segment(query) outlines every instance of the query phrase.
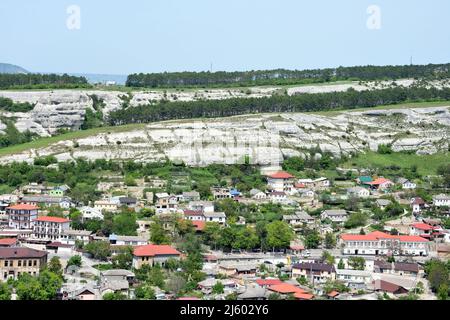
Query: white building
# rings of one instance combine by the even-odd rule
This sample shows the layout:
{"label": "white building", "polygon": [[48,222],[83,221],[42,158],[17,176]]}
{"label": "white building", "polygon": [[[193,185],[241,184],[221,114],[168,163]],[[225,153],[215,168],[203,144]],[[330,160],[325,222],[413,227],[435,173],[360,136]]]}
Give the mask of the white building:
{"label": "white building", "polygon": [[110,199],[106,199],[102,200],[99,200],[94,202],[94,209],[96,209],[103,212],[103,211],[110,212],[115,212],[117,211],[119,206],[120,206],[120,202],[118,201],[113,201]]}
{"label": "white building", "polygon": [[438,194],[440,195],[433,196],[433,205],[437,207],[441,207],[445,206],[450,207],[450,196],[449,196],[445,194]]}
{"label": "white building", "polygon": [[55,241],[60,241],[62,234],[70,228],[70,220],[65,218],[44,216],[38,218],[33,221],[33,238],[40,240]]}
{"label": "white building", "polygon": [[336,279],[342,282],[348,286],[348,287],[356,289],[363,288],[372,282],[372,276],[371,272],[364,270],[342,269],[336,269]]}
{"label": "white building", "polygon": [[204,212],[205,221],[208,222],[216,222],[220,224],[225,224],[226,222],[226,214],[223,212]]}
{"label": "white building", "polygon": [[214,212],[214,203],[209,201],[191,201],[188,206],[190,210],[208,212]]}
{"label": "white building", "polygon": [[353,196],[359,198],[366,198],[370,196],[370,191],[366,188],[357,186],[355,187],[350,188],[346,191],[349,196]]}
{"label": "white building", "polygon": [[19,230],[28,229],[32,229],[34,221],[38,216],[38,207],[33,205],[22,204],[11,206],[6,208],[6,213],[8,217],[8,224],[9,228]]}
{"label": "white building", "polygon": [[83,230],[75,230],[70,229],[66,230],[63,230],[61,234],[60,241],[61,243],[71,245],[75,245],[77,241],[78,242],[85,244],[89,243],[92,232],[91,231]]}
{"label": "white building", "polygon": [[254,189],[250,190],[250,195],[252,199],[257,200],[263,200],[267,199],[267,195],[262,191],[257,189]]}
{"label": "white building", "polygon": [[348,234],[341,235],[342,253],[350,255],[391,255],[389,254],[398,255],[427,256],[429,250],[428,245],[429,241],[426,239],[419,236],[404,235],[402,236],[396,236],[377,231],[376,231],[366,235]]}
{"label": "white building", "polygon": [[398,178],[398,183],[402,185],[402,189],[410,190],[415,189],[417,188],[417,184],[409,180],[404,178],[400,178],[399,180]]}
{"label": "white building", "polygon": [[292,192],[294,183],[294,176],[286,172],[281,171],[267,176],[268,188],[273,191],[280,192]]}
{"label": "white building", "polygon": [[273,191],[275,192],[271,192],[268,194],[268,198],[273,202],[276,203],[283,203],[287,200],[287,196],[285,192],[281,192]]}
{"label": "white building", "polygon": [[338,223],[342,223],[346,221],[348,217],[347,216],[347,212],[344,210],[324,210],[321,215],[321,219],[326,220],[324,219],[329,219],[333,222]]}
{"label": "white building", "polygon": [[94,220],[92,219],[103,220],[104,218],[104,217],[101,211],[101,210],[94,208],[86,206],[79,209],[79,210],[81,213],[83,222],[87,220]]}

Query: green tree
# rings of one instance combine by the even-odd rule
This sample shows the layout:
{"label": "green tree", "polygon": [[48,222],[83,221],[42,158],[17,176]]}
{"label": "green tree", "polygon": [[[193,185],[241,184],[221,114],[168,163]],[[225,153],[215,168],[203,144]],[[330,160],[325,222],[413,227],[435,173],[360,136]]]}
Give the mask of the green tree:
{"label": "green tree", "polygon": [[316,230],[312,230],[314,231],[309,231],[305,236],[305,246],[310,249],[314,249],[318,247],[321,242],[321,238],[319,234]]}
{"label": "green tree", "polygon": [[327,234],[326,232],[324,243],[325,241],[325,248],[330,249],[334,248],[336,245],[336,238],[333,233],[328,232]]}
{"label": "green tree", "polygon": [[335,262],[335,258],[332,254],[327,251],[323,251],[322,256],[322,261],[323,261],[329,264],[333,265]]}
{"label": "green tree", "polygon": [[282,221],[275,221],[270,223],[266,226],[267,234],[267,245],[274,249],[281,249],[289,247],[290,243],[294,239],[294,234],[292,230],[288,224]]}
{"label": "green tree", "polygon": [[338,263],[337,268],[340,269],[345,269],[345,265],[343,259],[341,258]]}
{"label": "green tree", "polygon": [[351,268],[355,270],[364,270],[365,268],[365,259],[362,257],[358,257],[352,256],[348,258],[348,263]]}
{"label": "green tree", "polygon": [[437,295],[440,301],[441,300],[448,300],[448,293],[449,289],[448,284],[441,284],[438,290]]}
{"label": "green tree", "polygon": [[127,270],[131,269],[132,265],[133,255],[133,249],[131,246],[127,246],[122,250],[114,256],[113,255],[112,262],[113,268],[118,269],[127,269]]}
{"label": "green tree", "polygon": [[136,299],[141,300],[153,300],[156,298],[154,289],[149,285],[147,284],[141,284],[143,285],[139,285],[135,290],[135,295]]}
{"label": "green tree", "polygon": [[367,221],[367,217],[365,214],[358,212],[356,213],[352,213],[348,218],[344,225],[345,228],[349,229],[358,227],[363,226],[365,225]]}
{"label": "green tree", "polygon": [[105,241],[95,241],[87,244],[84,248],[88,253],[92,255],[94,259],[96,259],[106,261],[109,256],[111,255],[111,251],[109,242]]}
{"label": "green tree", "polygon": [[113,221],[112,232],[118,235],[131,236],[135,236],[137,235],[137,231],[138,225],[136,221],[136,215],[132,213],[126,212],[124,212],[117,215],[113,218]]}
{"label": "green tree", "polygon": [[449,278],[449,271],[445,263],[436,259],[428,261],[425,265],[425,271],[427,275],[429,282],[430,286],[434,292],[438,291],[443,284],[448,286]]}
{"label": "green tree", "polygon": [[0,281],[0,301],[9,300],[11,299],[11,295],[12,291],[8,284]]}
{"label": "green tree", "polygon": [[56,274],[62,275],[62,266],[59,257],[55,256],[51,258],[47,266],[48,270]]}
{"label": "green tree", "polygon": [[104,293],[103,298],[102,296],[103,300],[128,300],[128,297],[124,294],[120,292],[109,292],[105,294]]}
{"label": "green tree", "polygon": [[218,281],[212,288],[212,293],[215,294],[223,294],[224,292],[224,284],[223,286],[222,282]]}
{"label": "green tree", "polygon": [[155,244],[170,244],[171,240],[168,234],[164,228],[162,223],[158,218],[154,218],[153,222],[150,226],[150,241]]}
{"label": "green tree", "polygon": [[71,266],[75,266],[80,267],[82,266],[82,259],[80,255],[75,255],[70,257],[67,263],[67,267]]}

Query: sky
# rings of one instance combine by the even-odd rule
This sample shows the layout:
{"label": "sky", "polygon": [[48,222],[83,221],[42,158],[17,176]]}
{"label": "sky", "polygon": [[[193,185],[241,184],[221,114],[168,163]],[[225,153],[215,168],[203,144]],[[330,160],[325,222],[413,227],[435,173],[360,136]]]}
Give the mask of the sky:
{"label": "sky", "polygon": [[[302,69],[360,65],[397,65],[409,64],[412,56],[414,64],[450,63],[450,1],[442,0],[216,0],[0,0],[0,62],[17,64],[32,72],[127,74],[138,72],[191,71],[212,71],[236,71],[279,68]],[[74,6],[79,9],[67,11]]]}

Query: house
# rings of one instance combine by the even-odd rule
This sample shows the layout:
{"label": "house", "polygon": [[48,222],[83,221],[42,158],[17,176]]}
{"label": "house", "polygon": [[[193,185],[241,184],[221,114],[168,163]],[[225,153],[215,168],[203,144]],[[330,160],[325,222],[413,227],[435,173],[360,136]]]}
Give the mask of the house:
{"label": "house", "polygon": [[173,195],[169,195],[168,193],[156,193],[155,196],[156,197],[155,204],[156,212],[157,214],[174,213],[177,211],[178,205],[178,201],[177,197]]}
{"label": "house", "polygon": [[365,270],[342,269],[336,269],[336,280],[343,282],[347,286],[351,288],[356,290],[365,288],[369,284],[372,282],[372,278],[371,273]]}
{"label": "house", "polygon": [[47,241],[51,241],[60,240],[63,232],[69,230],[70,226],[70,220],[68,219],[57,217],[43,216],[38,218],[33,221],[33,238],[40,240]]}
{"label": "house", "polygon": [[299,211],[292,215],[284,215],[282,220],[292,225],[297,225],[305,223],[307,224],[311,224],[315,222],[314,218],[312,217],[304,211]]}
{"label": "house", "polygon": [[433,196],[433,205],[436,207],[450,207],[450,196],[449,196],[445,194],[441,194]]}
{"label": "house", "polygon": [[63,230],[61,234],[60,239],[63,244],[75,245],[76,243],[80,243],[85,244],[89,243],[92,232],[87,230],[80,230],[66,229],[68,230]]}
{"label": "house", "polygon": [[79,210],[82,216],[82,221],[84,222],[88,220],[102,220],[104,219],[104,215],[103,215],[101,210],[94,208],[86,206],[79,209]]}
{"label": "house", "polygon": [[342,250],[343,254],[354,255],[395,255],[427,256],[429,251],[428,244],[428,240],[419,236],[401,235],[396,236],[377,231],[365,235],[349,234],[342,234],[341,237]]}
{"label": "house", "polygon": [[89,301],[97,300],[98,295],[97,290],[87,286],[86,286],[82,288],[73,293],[74,300],[78,300]]}
{"label": "house", "polygon": [[322,212],[321,217],[322,220],[329,219],[333,222],[338,223],[342,223],[346,221],[347,219],[347,212],[344,210],[326,210]]}
{"label": "house", "polygon": [[263,191],[257,189],[253,189],[249,191],[251,198],[255,200],[264,200],[268,197],[267,196]]}
{"label": "house", "polygon": [[297,192],[300,197],[305,198],[314,198],[316,194],[312,189],[299,189]]}
{"label": "house", "polygon": [[414,214],[418,214],[424,209],[426,205],[424,200],[423,199],[419,197],[416,197],[411,199],[411,203],[412,211]]}
{"label": "house", "polygon": [[264,279],[258,279],[255,281],[257,285],[263,288],[266,288],[273,285],[278,285],[283,283],[284,282],[280,280],[275,278],[268,278]]}
{"label": "house", "polygon": [[366,188],[358,186],[354,187],[347,189],[347,193],[350,197],[351,196],[359,198],[368,198],[370,195],[370,191]]}
{"label": "house", "polygon": [[0,279],[5,282],[10,278],[17,279],[20,274],[27,273],[33,276],[38,276],[41,269],[46,265],[48,253],[45,251],[41,251],[25,247],[9,247],[5,248],[0,248]]}
{"label": "house", "polygon": [[106,199],[102,200],[98,200],[94,202],[94,209],[98,210],[102,212],[106,211],[107,212],[116,212],[118,209],[120,203],[117,201],[113,201],[109,199]]}
{"label": "house", "polygon": [[392,203],[390,200],[386,199],[378,199],[374,202],[376,202],[377,207],[381,209],[382,210],[383,210],[389,205]]}
{"label": "house", "polygon": [[138,202],[139,201],[135,198],[131,197],[121,197],[119,198],[120,206],[124,206],[130,208],[135,208],[137,206]]}
{"label": "house", "polygon": [[205,217],[203,211],[195,210],[184,210],[183,213],[184,217],[186,220],[195,221],[205,221]]}
{"label": "house", "polygon": [[226,214],[223,212],[204,212],[203,214],[205,218],[205,222],[215,222],[224,225],[226,222]]}
{"label": "house", "polygon": [[35,195],[33,196],[23,196],[20,200],[20,202],[24,204],[35,205],[35,206],[39,205],[49,207],[59,207],[65,209],[69,209],[74,205],[69,197],[52,196],[42,195]]}
{"label": "house", "polygon": [[164,265],[168,259],[174,259],[179,260],[182,254],[174,248],[168,245],[152,245],[146,245],[135,247],[133,254],[133,268],[139,269],[143,265],[148,265],[153,266],[156,264]]}
{"label": "house", "polygon": [[391,273],[392,269],[392,263],[389,263],[383,260],[375,260],[374,263],[374,272],[377,273]]}
{"label": "house", "polygon": [[390,189],[394,184],[391,180],[381,177],[370,182],[364,183],[367,185],[376,190],[383,191]]}
{"label": "house", "polygon": [[403,190],[404,189],[409,190],[416,189],[417,187],[416,183],[414,183],[409,180],[405,178],[399,178],[397,181],[397,183],[401,185]]}
{"label": "house", "polygon": [[295,297],[296,299],[301,300],[311,300],[314,296],[310,294],[309,294],[304,290],[300,288],[297,286],[287,283],[282,282],[284,283],[278,284],[276,284],[268,287],[268,290],[273,293],[276,293],[282,296],[282,297],[286,297],[291,295]]}
{"label": "house", "polygon": [[246,289],[237,296],[237,300],[267,300],[269,294],[267,289],[263,287],[253,286],[247,286]]}
{"label": "house", "polygon": [[0,238],[0,247],[12,247],[17,246],[18,242],[18,239],[16,238]]}
{"label": "house", "polygon": [[210,189],[214,199],[217,200],[224,199],[228,199],[233,197],[230,192],[230,189],[226,188],[218,187],[212,187]]}
{"label": "house", "polygon": [[393,283],[384,280],[378,279],[373,281],[373,287],[374,291],[381,292],[389,293],[397,295],[398,294],[405,294],[409,292],[408,290],[403,287]]}
{"label": "house", "polygon": [[111,245],[124,246],[139,246],[146,245],[148,244],[148,240],[144,238],[137,236],[123,236],[112,234],[108,237],[108,239]]}
{"label": "house", "polygon": [[8,224],[9,228],[14,229],[20,230],[25,229],[33,229],[33,222],[38,216],[38,207],[34,205],[23,204],[19,204],[6,208],[6,213],[8,216]]}
{"label": "house", "polygon": [[333,281],[336,279],[335,267],[332,265],[324,263],[313,263],[310,262],[306,263],[293,264],[292,268],[292,278],[305,277],[306,279],[310,278],[313,282],[324,283],[330,280]]}
{"label": "house", "polygon": [[120,269],[111,269],[113,270],[108,270],[100,272],[100,279],[101,285],[105,287],[109,284],[116,281],[124,281],[128,282],[128,285],[132,285],[134,283],[135,279],[135,274],[132,272],[128,270]]}
{"label": "house", "polygon": [[418,275],[420,271],[419,265],[418,263],[400,262],[395,262],[394,265],[394,270],[393,268],[394,273],[399,275],[400,276],[414,276],[414,277]]}
{"label": "house", "polygon": [[210,201],[191,201],[188,205],[188,207],[190,210],[208,212],[214,212],[214,203]]}
{"label": "house", "polygon": [[188,192],[183,192],[182,195],[183,201],[187,202],[194,201],[200,201],[200,196],[199,192],[195,191],[192,191]]}
{"label": "house", "polygon": [[411,225],[410,226],[410,230],[409,234],[411,235],[420,236],[424,238],[428,238],[432,237],[435,227],[432,226],[425,223],[415,223]]}
{"label": "house", "polygon": [[278,203],[282,203],[286,201],[287,200],[287,196],[285,192],[283,192],[273,191],[268,194],[268,198],[273,202]]}
{"label": "house", "polygon": [[199,233],[203,232],[206,226],[206,222],[204,221],[191,221],[192,224],[196,232]]}
{"label": "house", "polygon": [[294,176],[286,172],[282,171],[281,171],[268,175],[267,176],[268,188],[273,191],[280,192],[291,192],[293,188],[294,182]]}
{"label": "house", "polygon": [[368,176],[361,176],[356,179],[357,184],[364,185],[373,181],[372,177]]}
{"label": "house", "polygon": [[331,184],[330,180],[325,177],[321,177],[314,180],[313,181],[315,190],[316,189],[324,189],[329,188]]}
{"label": "house", "polygon": [[203,293],[206,294],[211,294],[212,292],[213,287],[220,282],[224,287],[224,289],[232,290],[233,292],[236,288],[237,290],[237,285],[235,281],[230,279],[222,279],[208,278],[198,283],[198,286]]}
{"label": "house", "polygon": [[24,194],[44,194],[50,189],[46,186],[41,184],[35,183],[30,183],[30,184],[23,187],[22,190]]}

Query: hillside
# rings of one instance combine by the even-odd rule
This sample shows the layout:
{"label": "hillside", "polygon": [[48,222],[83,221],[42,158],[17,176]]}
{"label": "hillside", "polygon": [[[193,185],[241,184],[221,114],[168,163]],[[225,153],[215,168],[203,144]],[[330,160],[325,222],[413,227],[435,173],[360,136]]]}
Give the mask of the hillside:
{"label": "hillside", "polygon": [[337,156],[355,152],[376,151],[379,144],[391,144],[394,151],[410,150],[420,155],[449,151],[450,123],[450,111],[448,106],[425,107],[417,108],[379,109],[367,111],[343,111],[339,113],[279,113],[251,115],[211,119],[197,119],[170,121],[147,124],[100,128],[74,132],[0,150],[0,164],[15,161],[25,161],[29,162],[38,157],[52,155],[61,161],[79,158],[133,160],[140,162],[152,162],[167,159],[174,161],[182,161],[189,165],[200,166],[215,163],[233,163],[249,157],[252,163],[264,165],[278,164],[284,156],[303,155],[303,150],[317,147],[330,151]]}
{"label": "hillside", "polygon": [[4,63],[0,63],[0,74],[13,74],[28,73],[28,71],[21,67],[16,65]]}

